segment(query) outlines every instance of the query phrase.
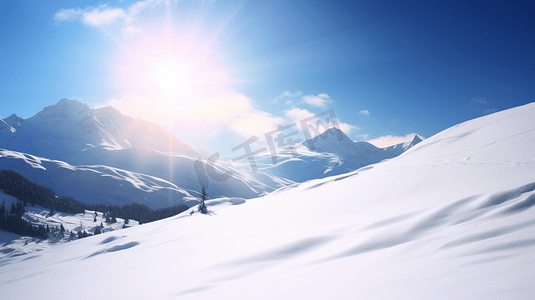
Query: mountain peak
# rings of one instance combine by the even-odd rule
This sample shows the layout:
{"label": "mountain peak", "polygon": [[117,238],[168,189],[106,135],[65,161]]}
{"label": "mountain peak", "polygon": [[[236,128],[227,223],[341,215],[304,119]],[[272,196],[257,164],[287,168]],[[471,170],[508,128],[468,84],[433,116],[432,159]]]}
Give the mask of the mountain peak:
{"label": "mountain peak", "polygon": [[6,122],[6,123],[13,127],[19,127],[21,126],[20,122],[24,120],[14,113],[13,114],[3,120]]}
{"label": "mountain peak", "polygon": [[62,98],[64,99],[59,100],[57,104],[54,106],[60,107],[79,108],[85,108],[89,109],[88,105],[79,101],[75,99],[72,100],[67,98]]}
{"label": "mountain peak", "polygon": [[423,141],[423,139],[416,134],[412,139],[404,143],[403,143],[402,147],[405,151],[419,143]]}
{"label": "mountain peak", "polygon": [[50,119],[54,121],[58,121],[59,119],[77,121],[88,115],[91,111],[87,104],[82,103],[77,100],[72,100],[65,98],[59,100],[57,104],[46,107],[41,111],[34,116],[40,119]]}
{"label": "mountain peak", "polygon": [[[311,150],[323,149],[333,147],[333,144],[337,143],[348,142],[346,141],[352,142],[341,130],[335,127],[331,127],[313,138],[305,140],[303,143],[305,146]],[[337,145],[340,146],[342,145]]]}

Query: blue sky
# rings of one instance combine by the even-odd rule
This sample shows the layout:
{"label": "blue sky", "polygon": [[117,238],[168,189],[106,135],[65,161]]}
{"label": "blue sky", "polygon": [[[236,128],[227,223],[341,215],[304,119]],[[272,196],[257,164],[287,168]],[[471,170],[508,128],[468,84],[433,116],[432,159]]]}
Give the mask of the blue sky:
{"label": "blue sky", "polygon": [[263,139],[263,135],[274,128],[332,109],[344,131],[355,141],[367,140],[383,146],[404,140],[414,133],[429,137],[455,124],[490,113],[534,101],[532,89],[535,82],[535,3],[528,1],[274,1],[68,1],[9,1],[0,1],[0,116],[6,117],[15,112],[25,119],[63,98],[77,99],[93,107],[113,105],[125,113],[157,122],[191,145],[207,151],[233,155],[230,150],[254,134]]}

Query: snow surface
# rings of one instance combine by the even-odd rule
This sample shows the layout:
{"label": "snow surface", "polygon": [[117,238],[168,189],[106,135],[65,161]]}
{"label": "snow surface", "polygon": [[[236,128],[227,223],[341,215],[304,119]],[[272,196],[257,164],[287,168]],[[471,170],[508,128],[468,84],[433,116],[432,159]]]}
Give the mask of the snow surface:
{"label": "snow surface", "polygon": [[210,215],[183,213],[177,216],[136,227],[80,240],[29,255],[0,259],[0,289],[5,299],[92,299],[103,296],[124,299],[531,299],[535,293],[535,151],[535,102],[460,124],[423,141],[401,156],[345,174],[306,182],[295,188],[285,188],[260,198],[248,200],[233,198],[216,199],[209,202]]}

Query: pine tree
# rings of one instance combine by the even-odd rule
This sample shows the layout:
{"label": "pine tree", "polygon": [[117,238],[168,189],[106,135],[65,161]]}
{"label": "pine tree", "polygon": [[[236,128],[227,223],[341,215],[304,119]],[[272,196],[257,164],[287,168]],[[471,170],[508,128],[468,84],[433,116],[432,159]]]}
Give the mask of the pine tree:
{"label": "pine tree", "polygon": [[4,199],[1,206],[0,207],[0,217],[4,217],[6,213],[5,203],[5,199]]}
{"label": "pine tree", "polygon": [[0,229],[6,229],[7,225],[6,221],[7,215],[5,205],[5,200],[3,200],[2,204],[0,207]]}
{"label": "pine tree", "polygon": [[205,202],[208,198],[208,196],[204,187],[203,185],[201,195],[201,199],[198,207],[198,211],[203,214],[207,214],[208,212]]}
{"label": "pine tree", "polygon": [[20,217],[23,215],[24,215],[25,211],[23,203],[20,201],[18,201],[16,205],[16,212],[15,214]]}
{"label": "pine tree", "polygon": [[50,209],[49,216],[54,216],[55,213],[54,213],[53,209]]}

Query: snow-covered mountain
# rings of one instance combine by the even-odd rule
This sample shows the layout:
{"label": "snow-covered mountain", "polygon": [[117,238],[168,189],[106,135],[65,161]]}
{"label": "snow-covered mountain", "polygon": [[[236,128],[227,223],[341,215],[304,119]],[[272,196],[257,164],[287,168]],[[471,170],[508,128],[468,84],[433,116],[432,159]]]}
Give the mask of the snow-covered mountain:
{"label": "snow-covered mountain", "polygon": [[[69,162],[72,156],[79,151],[95,147],[101,147],[118,150],[130,148],[139,148],[171,153],[183,154],[193,157],[204,157],[205,155],[181,141],[158,125],[140,119],[136,119],[123,115],[112,107],[105,107],[97,109],[90,109],[87,105],[76,100],[62,99],[56,104],[47,107],[32,117],[25,120],[18,117],[15,114],[3,120],[17,131],[1,131],[0,147],[50,158]],[[65,148],[62,152],[57,150]]]}
{"label": "snow-covered mountain", "polygon": [[272,156],[267,154],[259,156],[258,165],[261,172],[289,179],[296,182],[304,182],[313,179],[318,179],[350,172],[365,166],[398,156],[405,152],[423,140],[417,134],[412,140],[399,144],[385,148],[378,148],[367,142],[357,142],[353,141],[337,128],[330,128],[322,134],[312,139],[304,141],[296,146],[288,146],[281,149],[274,160]]}
{"label": "snow-covered mountain", "polygon": [[[128,117],[111,107],[91,109],[86,105],[75,100],[62,99],[56,105],[48,106],[31,118],[22,119],[14,115],[0,121],[0,147],[5,149],[0,159],[0,168],[12,167],[32,180],[51,188],[60,195],[69,196],[88,203],[96,202],[94,195],[99,195],[102,201],[124,204],[124,201],[145,203],[151,207],[161,207],[165,204],[179,204],[191,201],[190,194],[195,195],[201,188],[194,166],[195,161],[199,159],[206,162],[208,155],[184,143],[158,125],[139,119]],[[210,181],[206,187],[211,197],[231,196],[247,198],[256,197],[288,185],[293,182],[262,173],[254,174],[219,160],[215,166],[218,172],[229,172],[233,175],[224,182]],[[139,178],[144,183],[140,185],[136,182]],[[107,178],[113,179],[106,183]]]}
{"label": "snow-covered mountain", "polygon": [[[345,174],[311,181],[252,200],[225,198],[209,201],[210,215],[184,213],[175,217],[113,233],[99,235],[33,254],[0,260],[0,285],[3,299],[45,298],[92,299],[97,295],[125,299],[471,299],[532,299],[535,292],[535,151],[535,102],[459,124],[427,139],[398,157]],[[90,286],[91,292],[81,292],[81,286]]]}

